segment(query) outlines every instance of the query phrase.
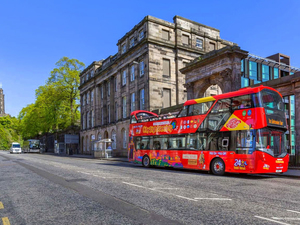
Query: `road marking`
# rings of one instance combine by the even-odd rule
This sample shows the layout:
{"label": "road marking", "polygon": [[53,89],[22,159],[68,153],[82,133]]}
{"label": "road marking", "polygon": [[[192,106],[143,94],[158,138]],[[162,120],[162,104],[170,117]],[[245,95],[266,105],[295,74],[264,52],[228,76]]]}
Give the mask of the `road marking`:
{"label": "road marking", "polygon": [[3,225],[10,225],[10,223],[8,217],[3,217],[2,219]]}
{"label": "road marking", "polygon": [[161,192],[161,193],[175,195],[177,197],[185,199],[191,201],[195,201],[196,203],[198,199],[201,200],[231,200],[233,199],[217,198],[194,198],[194,199],[186,197],[180,195],[176,195],[172,193],[171,193],[164,192],[158,189],[179,189],[177,188],[149,188],[142,186],[126,182],[122,182],[122,183],[137,187],[147,189],[149,190]]}
{"label": "road marking", "polygon": [[277,217],[272,217],[272,219],[279,220],[300,220],[300,218],[296,218],[284,217],[283,218]]}
{"label": "road marking", "polygon": [[4,207],[2,202],[0,200],[0,209],[3,209]]}
{"label": "road marking", "polygon": [[258,216],[254,216],[254,217],[265,220],[273,222],[280,224],[287,225],[291,225],[286,223],[285,223],[271,219],[263,217]]}
{"label": "road marking", "polygon": [[174,195],[180,198],[186,199],[192,201],[196,201],[197,203],[197,200],[189,198],[182,196],[178,195]]}
{"label": "road marking", "polygon": [[286,210],[290,212],[299,213],[300,215],[300,212],[291,210]]}
{"label": "road marking", "polygon": [[180,188],[151,188],[151,190],[177,190]]}
{"label": "road marking", "polygon": [[126,184],[137,187],[148,189],[147,187],[142,186],[130,183],[126,182],[121,182],[125,184]]}
{"label": "road marking", "polygon": [[223,198],[195,198],[193,199],[200,200],[226,200],[230,201],[233,199]]}

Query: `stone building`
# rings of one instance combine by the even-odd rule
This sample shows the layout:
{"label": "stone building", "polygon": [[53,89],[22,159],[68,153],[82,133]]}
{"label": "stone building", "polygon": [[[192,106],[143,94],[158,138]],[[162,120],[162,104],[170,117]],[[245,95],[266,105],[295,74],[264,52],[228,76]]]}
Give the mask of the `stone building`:
{"label": "stone building", "polygon": [[4,96],[1,82],[0,85],[0,116],[5,116],[5,114],[6,116],[5,111]]}
{"label": "stone building", "polygon": [[290,57],[279,53],[265,58],[251,54],[241,49],[237,46],[228,47],[208,53],[201,57],[196,59],[180,71],[186,75],[186,84],[188,95],[188,99],[200,98],[205,96],[206,92],[212,85],[216,86],[224,93],[237,90],[244,87],[262,85],[273,87],[279,91],[284,98],[288,129],[286,136],[288,143],[288,153],[290,153],[290,163],[293,165],[300,165],[300,117],[296,113],[300,108],[300,69],[290,65]]}
{"label": "stone building", "polygon": [[94,62],[90,65],[80,74],[81,116],[81,128],[80,137],[82,154],[91,154],[94,147],[93,141],[105,138],[113,138],[112,148],[114,156],[127,156],[127,148],[130,111],[139,110],[155,110],[180,104],[187,100],[187,94],[186,89],[183,85],[186,77],[179,70],[196,58],[200,57],[208,52],[220,49],[226,46],[232,46],[237,44],[220,39],[220,31],[214,28],[177,16],[173,17],[173,23],[150,16],[146,16],[142,21],[137,24],[117,42],[118,52],[104,60]]}

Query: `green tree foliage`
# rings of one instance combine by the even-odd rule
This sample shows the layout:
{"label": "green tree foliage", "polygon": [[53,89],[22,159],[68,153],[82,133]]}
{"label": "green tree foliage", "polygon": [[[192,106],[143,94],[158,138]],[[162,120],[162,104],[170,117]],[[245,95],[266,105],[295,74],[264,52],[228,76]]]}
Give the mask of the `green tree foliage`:
{"label": "green tree foliage", "polygon": [[6,117],[0,117],[0,149],[5,149],[5,150],[9,149],[11,144],[13,141],[20,142],[21,139],[19,131],[19,121],[17,118],[8,116],[4,116]]}
{"label": "green tree foliage", "polygon": [[80,124],[79,99],[80,94],[78,88],[80,83],[79,80],[79,75],[85,65],[76,59],[69,59],[68,57],[64,57],[56,63],[56,68],[51,71],[51,74],[44,86],[40,86],[36,91],[36,99],[35,103],[29,105],[21,110],[19,117],[21,121],[21,132],[24,139],[34,137],[47,132],[53,132],[65,129],[71,126],[78,125]]}

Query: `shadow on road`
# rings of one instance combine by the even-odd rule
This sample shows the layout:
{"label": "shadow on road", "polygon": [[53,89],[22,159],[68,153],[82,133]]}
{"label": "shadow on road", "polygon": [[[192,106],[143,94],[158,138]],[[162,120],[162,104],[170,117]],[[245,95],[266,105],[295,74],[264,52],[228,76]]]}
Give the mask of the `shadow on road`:
{"label": "shadow on road", "polygon": [[[180,172],[181,173],[196,174],[217,177],[207,171],[194,170],[190,169],[177,168],[167,167],[163,167],[153,166],[149,168],[146,168],[139,164],[126,163],[113,161],[109,163],[98,163],[96,164],[117,167],[123,167],[136,169],[141,170],[158,171],[164,173],[170,173],[174,174],[174,176]],[[257,180],[270,179],[277,178],[277,176],[267,175],[268,174],[263,175],[259,174],[249,174],[229,173],[224,173],[226,174],[222,177],[245,179],[250,180]]]}

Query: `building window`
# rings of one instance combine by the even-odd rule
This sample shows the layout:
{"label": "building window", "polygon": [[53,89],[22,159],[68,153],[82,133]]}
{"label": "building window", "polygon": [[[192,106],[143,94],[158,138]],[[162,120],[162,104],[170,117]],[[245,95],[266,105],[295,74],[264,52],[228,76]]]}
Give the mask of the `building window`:
{"label": "building window", "polygon": [[279,77],[279,69],[278,68],[274,68],[274,79],[278,79]]}
{"label": "building window", "polygon": [[165,30],[162,30],[162,39],[167,40],[169,40],[169,31]]}
{"label": "building window", "polygon": [[111,138],[112,136],[112,149],[116,149],[116,133],[113,129],[112,133]]}
{"label": "building window", "polygon": [[123,144],[123,148],[127,148],[127,136],[126,131],[123,127],[121,134],[122,132]]}
{"label": "building window", "polygon": [[118,107],[117,102],[115,102],[115,121],[119,120],[118,119],[118,110],[117,105]]}
{"label": "building window", "polygon": [[115,93],[117,90],[117,76],[114,77],[114,81]]}
{"label": "building window", "polygon": [[91,70],[91,77],[94,77],[94,70]]}
{"label": "building window", "polygon": [[135,111],[135,93],[132,93],[131,96],[131,112]]}
{"label": "building window", "polygon": [[163,76],[168,76],[169,78],[170,74],[170,60],[168,59],[163,59]]}
{"label": "building window", "polygon": [[101,88],[101,99],[103,99],[104,93],[103,95],[104,91],[103,89],[104,89],[103,84],[102,83]]}
{"label": "building window", "polygon": [[110,116],[110,105],[107,105],[107,113],[108,123],[112,122],[111,121]]}
{"label": "building window", "polygon": [[142,29],[139,33],[139,40],[142,40],[144,37],[144,31]]}
{"label": "building window", "polygon": [[265,82],[270,80],[270,70],[269,66],[266,65],[262,65],[262,82]]}
{"label": "building window", "polygon": [[135,79],[135,69],[133,64],[131,67],[130,80],[130,81],[134,81]]}
{"label": "building window", "polygon": [[182,36],[182,41],[183,45],[189,45],[189,36],[184,34]]}
{"label": "building window", "polygon": [[87,130],[90,126],[90,114],[91,113],[87,112],[86,116],[87,126],[86,124]]}
{"label": "building window", "polygon": [[196,47],[202,49],[203,49],[203,40],[198,38],[196,38]]}
{"label": "building window", "polygon": [[290,140],[291,138],[291,155],[295,155],[296,136],[295,125],[295,95],[291,95],[290,98],[290,126],[291,132],[290,130],[291,135]]}
{"label": "building window", "polygon": [[92,109],[91,114],[91,127],[94,127],[94,111]]}
{"label": "building window", "polygon": [[87,106],[89,103],[89,99],[90,95],[89,97],[89,92],[87,92],[86,97],[86,102]]}
{"label": "building window", "polygon": [[134,38],[133,36],[130,40],[130,48],[134,46]]}
{"label": "building window", "polygon": [[83,131],[86,127],[86,118],[84,112],[82,115],[82,125]]}
{"label": "building window", "polygon": [[144,89],[142,89],[139,91],[140,95],[140,110],[144,110],[145,109],[144,102]]}
{"label": "building window", "polygon": [[126,52],[126,44],[123,44],[122,47],[122,54]]}
{"label": "building window", "polygon": [[170,107],[171,105],[171,90],[169,89],[163,88],[163,108]]}
{"label": "building window", "polygon": [[126,76],[126,70],[123,71],[122,80],[122,86],[126,85],[126,78],[127,74]]}
{"label": "building window", "polygon": [[101,123],[103,126],[104,122],[104,111],[102,106],[101,111]]}
{"label": "building window", "polygon": [[[257,63],[252,61],[249,61],[249,78],[254,81],[252,82],[255,84],[261,83],[261,81],[258,81],[257,76],[258,75],[257,70]],[[252,85],[251,82],[250,85]]]}
{"label": "building window", "polygon": [[122,112],[123,116],[122,114],[123,118],[126,118],[127,117],[126,104],[127,106],[126,97],[125,95],[122,99]]}
{"label": "building window", "polygon": [[215,50],[215,43],[210,42],[209,45],[209,51],[211,51]]}
{"label": "building window", "polygon": [[85,104],[85,100],[86,102],[85,98],[85,94],[83,94],[82,97],[82,104],[84,107]]}
{"label": "building window", "polygon": [[108,81],[107,84],[107,93],[109,97],[110,95],[110,81]]}
{"label": "building window", "polygon": [[143,76],[144,74],[144,61],[141,61],[140,64],[140,76]]}
{"label": "building window", "polygon": [[241,88],[248,87],[249,85],[249,79],[242,76],[241,79]]}
{"label": "building window", "polygon": [[91,91],[91,105],[93,105],[94,99],[94,91]]}

